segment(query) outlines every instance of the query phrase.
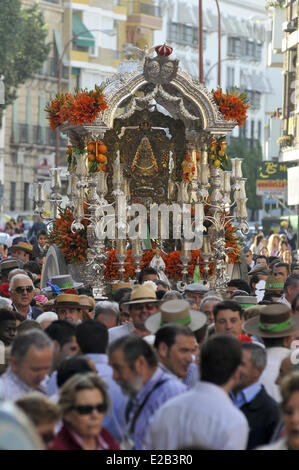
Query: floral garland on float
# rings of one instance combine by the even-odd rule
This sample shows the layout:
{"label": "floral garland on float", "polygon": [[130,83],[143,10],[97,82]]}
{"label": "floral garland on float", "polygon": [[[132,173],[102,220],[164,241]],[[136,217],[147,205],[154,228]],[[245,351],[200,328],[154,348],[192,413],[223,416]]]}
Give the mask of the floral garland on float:
{"label": "floral garland on float", "polygon": [[[68,122],[73,125],[80,125],[86,122],[91,123],[95,120],[99,112],[103,112],[107,106],[102,90],[96,86],[93,91],[77,90],[74,94],[66,93],[57,95],[45,109],[48,115],[51,130],[55,130],[61,123]],[[71,229],[74,219],[71,207],[59,210],[59,216],[55,219],[50,237],[50,243],[55,244],[60,248],[67,262],[71,264],[83,263],[87,261],[87,251],[88,247],[87,234],[87,227],[90,222],[83,217],[82,222],[84,228],[74,233]],[[67,151],[68,169],[71,174],[76,171],[76,154],[87,154],[87,173],[106,172],[108,162],[107,155],[107,148],[103,141],[89,141],[84,149],[79,149],[69,144]],[[220,88],[212,91],[215,102],[226,120],[236,119],[239,127],[243,125],[247,117],[246,112],[249,106],[245,93],[238,94],[237,90],[223,92]],[[229,158],[226,152],[227,142],[224,137],[220,137],[216,140],[212,141],[208,149],[209,162],[216,168],[222,168]],[[177,250],[160,254],[165,264],[165,274],[171,279],[182,280],[181,252]],[[225,239],[226,248],[229,248],[228,255],[229,262],[234,263],[239,261],[241,250],[239,246],[239,239],[236,235],[237,228],[228,220],[226,224]],[[196,171],[195,160],[198,166],[201,156],[199,152],[195,152],[195,158],[187,151],[181,166],[181,176],[183,182],[192,183]],[[120,275],[116,251],[113,249],[108,251],[104,274],[106,280],[112,281],[118,279]],[[197,266],[199,266],[200,273],[204,275],[204,265],[200,250],[192,250],[188,267],[188,276],[192,277]],[[132,255],[132,250],[128,250],[125,264],[124,279],[134,278],[136,269]],[[145,250],[140,261],[140,269],[147,268],[156,254],[156,250]],[[214,269],[214,263],[209,263],[210,275]],[[89,216],[85,206],[85,215]]]}
{"label": "floral garland on float", "polygon": [[[88,219],[83,219],[84,229],[74,233],[72,232],[71,228],[74,218],[70,209],[59,209],[60,215],[55,221],[49,238],[49,242],[58,246],[62,252],[67,262],[71,264],[77,264],[87,261],[87,251],[88,247],[87,234],[87,227],[89,223]],[[179,250],[166,253],[161,252],[160,254],[166,266],[165,273],[170,279],[182,280],[182,270]],[[226,247],[230,249],[228,256],[230,263],[238,262],[241,251],[239,244],[239,239],[235,233],[237,229],[229,221],[226,226],[226,231],[225,235]],[[108,257],[105,263],[105,269],[104,273],[105,279],[110,281],[119,279],[119,268],[115,249],[108,250]],[[201,275],[204,274],[204,268],[201,257],[200,250],[191,250],[191,258],[188,265],[188,276],[193,277],[195,268],[199,263]],[[136,269],[131,249],[129,249],[125,261],[125,266],[124,279],[134,278]],[[148,267],[156,253],[156,249],[145,250],[140,261],[140,269]],[[210,263],[210,275],[213,271],[213,263]],[[85,214],[88,218],[87,210]]]}
{"label": "floral garland on float", "polygon": [[69,93],[58,93],[56,96],[45,109],[48,114],[50,129],[55,130],[60,125],[67,121],[73,125],[83,125],[86,121],[91,124],[96,118],[99,113],[104,111],[107,107],[107,104],[104,97],[103,90],[96,86],[94,90],[88,91],[87,89],[75,90],[75,94]]}

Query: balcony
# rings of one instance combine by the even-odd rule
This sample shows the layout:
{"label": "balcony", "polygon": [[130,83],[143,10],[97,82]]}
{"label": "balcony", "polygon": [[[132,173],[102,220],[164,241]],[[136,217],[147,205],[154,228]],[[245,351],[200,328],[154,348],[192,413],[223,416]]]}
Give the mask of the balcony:
{"label": "balcony", "polygon": [[[10,140],[11,144],[19,145],[20,144],[28,146],[36,146],[51,147],[55,147],[56,143],[56,131],[52,131],[49,127],[42,126],[17,123],[12,126],[12,131]],[[66,147],[67,143],[67,138],[60,136],[59,141],[59,147]]]}
{"label": "balcony", "polygon": [[132,10],[130,14],[128,14],[127,21],[128,26],[138,26],[154,30],[162,29],[163,20],[162,19],[162,13],[160,5],[156,3],[134,2]]}

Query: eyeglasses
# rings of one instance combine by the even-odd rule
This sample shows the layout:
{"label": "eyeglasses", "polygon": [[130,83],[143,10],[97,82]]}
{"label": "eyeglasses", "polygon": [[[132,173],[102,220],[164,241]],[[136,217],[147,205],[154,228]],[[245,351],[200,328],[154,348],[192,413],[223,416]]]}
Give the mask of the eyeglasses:
{"label": "eyeglasses", "polygon": [[82,306],[82,310],[85,310],[89,312],[91,312],[95,309],[92,307]]}
{"label": "eyeglasses", "polygon": [[81,405],[73,406],[71,409],[75,410],[78,414],[83,415],[87,415],[92,413],[94,409],[98,411],[98,413],[103,413],[107,412],[108,408],[108,405],[105,403],[99,403],[101,404],[93,405]]}
{"label": "eyeglasses", "polygon": [[33,291],[33,287],[31,286],[18,286],[17,288],[16,286],[15,292],[19,294],[22,294],[26,292],[29,293]]}
{"label": "eyeglasses", "polygon": [[156,304],[154,303],[149,304],[151,303],[141,303],[139,304],[133,304],[132,307],[136,310],[142,310],[144,308],[147,310],[152,310],[154,309]]}
{"label": "eyeglasses", "polygon": [[55,436],[53,432],[44,432],[46,433],[41,433],[41,435],[42,439],[45,444],[49,444],[52,440],[53,441]]}

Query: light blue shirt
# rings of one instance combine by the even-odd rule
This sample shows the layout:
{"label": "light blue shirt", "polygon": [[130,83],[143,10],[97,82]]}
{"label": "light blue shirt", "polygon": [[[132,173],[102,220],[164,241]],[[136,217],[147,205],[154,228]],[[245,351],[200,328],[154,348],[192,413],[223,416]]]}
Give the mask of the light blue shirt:
{"label": "light blue shirt", "polygon": [[[150,379],[146,383],[138,394],[131,400],[132,404],[129,415],[127,425],[128,432],[129,431],[135,415],[149,393],[150,394],[135,423],[135,427],[134,431],[130,436],[134,443],[134,449],[139,450],[143,448],[145,438],[150,420],[155,413],[165,402],[174,397],[188,391],[187,387],[180,381],[158,367]],[[166,381],[154,390],[153,390],[157,383],[164,380]]]}
{"label": "light blue shirt", "polygon": [[251,402],[257,395],[261,390],[262,389],[262,385],[261,384],[257,382],[245,388],[239,392],[238,392],[236,396],[232,393],[230,395],[233,402],[239,409],[244,405]]}

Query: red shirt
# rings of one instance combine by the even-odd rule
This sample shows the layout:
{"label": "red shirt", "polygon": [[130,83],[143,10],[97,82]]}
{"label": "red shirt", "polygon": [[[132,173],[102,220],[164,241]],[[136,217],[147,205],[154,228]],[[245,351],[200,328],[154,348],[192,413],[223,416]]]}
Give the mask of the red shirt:
{"label": "red shirt", "polygon": [[[52,445],[51,450],[83,450],[82,439],[64,422],[62,429],[58,433],[55,438]],[[118,450],[120,449],[118,444],[112,437],[107,430],[103,428],[101,432],[97,438],[97,450]]]}

